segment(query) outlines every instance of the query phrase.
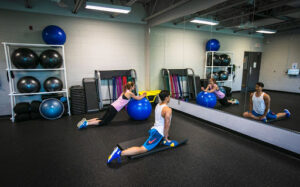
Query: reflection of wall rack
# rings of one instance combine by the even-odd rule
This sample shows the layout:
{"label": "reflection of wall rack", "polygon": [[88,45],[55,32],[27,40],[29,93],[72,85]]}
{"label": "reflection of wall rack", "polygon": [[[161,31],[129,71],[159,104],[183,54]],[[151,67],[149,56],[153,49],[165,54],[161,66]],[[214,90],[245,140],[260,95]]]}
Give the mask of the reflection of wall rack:
{"label": "reflection of wall rack", "polygon": [[[206,76],[206,78],[212,77],[213,73],[214,75],[215,70],[224,71],[228,71],[228,69],[232,69],[231,70],[230,74],[227,75],[229,76],[228,80],[219,80],[215,81],[221,86],[224,86],[226,83],[226,86],[230,86],[232,90],[233,84],[233,61],[232,63],[233,57],[233,52],[227,51],[206,51],[205,67],[204,72],[204,76]],[[227,66],[214,66],[214,55],[216,54],[220,55],[221,54],[226,54],[230,56],[231,60],[230,64]],[[209,58],[211,58],[211,66],[209,66],[207,65],[208,59]]]}
{"label": "reflection of wall rack", "polygon": [[[127,70],[107,70],[103,71],[99,70],[95,70],[95,77],[97,84],[98,95],[99,101],[99,108],[103,110],[104,104],[109,104],[115,100],[116,98],[117,97],[113,97],[113,94],[114,88],[109,85],[115,86],[113,84],[113,79],[117,78],[118,77],[127,77],[127,80],[132,81],[135,83],[135,93],[138,93],[137,78],[137,74],[135,69],[131,69]],[[104,98],[103,90],[107,90],[109,94],[109,98]],[[121,84],[121,90],[123,90],[123,80],[119,85]],[[107,83],[107,88],[105,88],[105,84]]]}
{"label": "reflection of wall rack", "polygon": [[[64,95],[67,99],[68,109],[68,114],[71,115],[70,110],[69,100],[69,96],[67,84],[67,80],[65,60],[64,45],[54,45],[38,44],[16,43],[9,43],[3,42],[6,61],[9,84],[10,93],[9,93],[11,105],[11,112],[12,116],[11,119],[13,123],[15,120],[15,113],[13,109],[16,104],[17,104],[16,97],[29,96],[33,100],[31,97],[37,95],[43,95],[56,94],[60,93]],[[33,69],[25,69],[17,68],[12,64],[11,59],[12,50],[20,47],[23,47],[32,49],[38,54],[43,51],[47,49],[53,49],[58,51],[62,55],[63,61],[61,68],[45,69],[38,66],[37,68]],[[23,74],[25,73],[29,75],[33,75],[33,72],[38,72],[42,74],[46,74],[52,72],[58,72],[63,83],[63,89],[60,91],[53,91],[49,92],[43,91],[32,93],[21,93],[17,92],[15,79],[15,75]]]}
{"label": "reflection of wall rack", "polygon": [[[162,76],[164,85],[164,89],[169,90],[173,98],[182,99],[187,98],[191,99],[195,99],[197,95],[196,86],[195,76],[194,71],[192,68],[180,69],[164,69],[164,68],[160,71],[162,71]],[[173,87],[171,86],[175,87],[175,85],[176,81],[172,81],[175,75],[175,77],[180,77],[178,82],[177,80],[179,87],[180,85],[182,89],[181,93],[176,92],[176,90],[171,88]]]}

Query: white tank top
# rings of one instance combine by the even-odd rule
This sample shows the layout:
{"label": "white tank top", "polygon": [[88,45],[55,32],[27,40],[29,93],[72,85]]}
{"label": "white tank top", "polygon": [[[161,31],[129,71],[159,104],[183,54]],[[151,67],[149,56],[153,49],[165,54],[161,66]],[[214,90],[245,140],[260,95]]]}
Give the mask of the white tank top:
{"label": "white tank top", "polygon": [[164,104],[163,105],[157,104],[157,105],[155,109],[155,122],[153,127],[152,128],[152,129],[156,129],[163,137],[164,135],[164,130],[165,120],[161,113],[162,113],[163,108],[168,105]]}
{"label": "white tank top", "polygon": [[255,91],[252,97],[253,108],[254,112],[256,112],[258,114],[263,115],[265,111],[266,106],[265,103],[265,102],[263,97],[265,93],[264,92],[258,97],[256,97],[256,93]]}

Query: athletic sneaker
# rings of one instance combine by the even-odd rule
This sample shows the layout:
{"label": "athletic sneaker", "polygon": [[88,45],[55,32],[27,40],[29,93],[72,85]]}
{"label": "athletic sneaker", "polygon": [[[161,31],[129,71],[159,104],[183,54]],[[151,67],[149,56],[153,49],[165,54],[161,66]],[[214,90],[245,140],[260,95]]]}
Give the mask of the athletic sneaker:
{"label": "athletic sneaker", "polygon": [[87,120],[85,119],[87,118],[82,118],[82,120],[77,123],[78,130],[79,129],[86,128],[88,124]]}
{"label": "athletic sneaker", "polygon": [[178,142],[174,140],[169,141],[163,140],[163,144],[167,146],[174,147],[176,147],[178,144]]}
{"label": "athletic sneaker", "polygon": [[236,99],[234,99],[234,104],[239,104],[239,101]]}
{"label": "athletic sneaker", "polygon": [[288,118],[292,115],[291,114],[288,109],[284,109],[284,113],[286,113],[286,117]]}
{"label": "athletic sneaker", "polygon": [[117,159],[118,159],[118,162],[122,161],[120,160],[121,154],[122,151],[118,148],[120,147],[115,147],[113,151],[109,157],[108,158],[107,164],[109,164],[112,160]]}

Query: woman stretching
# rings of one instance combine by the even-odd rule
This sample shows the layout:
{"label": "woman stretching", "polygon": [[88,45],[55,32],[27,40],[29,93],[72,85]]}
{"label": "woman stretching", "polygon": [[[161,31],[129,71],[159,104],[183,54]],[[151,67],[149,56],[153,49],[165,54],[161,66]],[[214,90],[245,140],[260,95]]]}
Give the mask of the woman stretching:
{"label": "woman stretching", "polygon": [[105,114],[102,118],[95,118],[88,120],[85,118],[84,118],[80,121],[77,124],[78,129],[86,128],[87,126],[92,125],[106,125],[113,120],[113,119],[120,110],[126,105],[127,105],[131,98],[138,100],[140,100],[146,96],[146,93],[142,93],[144,94],[140,96],[135,96],[135,94],[131,92],[135,89],[135,86],[133,82],[129,82],[125,85],[124,86],[123,92],[119,97],[119,98],[110,105],[109,106]]}
{"label": "woman stretching", "polygon": [[224,106],[228,106],[232,104],[239,104],[239,101],[236,99],[232,100],[228,100],[224,93],[220,91],[218,85],[216,84],[216,80],[214,78],[210,78],[209,81],[209,83],[206,89],[205,90],[202,86],[201,89],[202,90],[206,92],[213,93],[216,95],[217,99],[220,103],[220,104]]}

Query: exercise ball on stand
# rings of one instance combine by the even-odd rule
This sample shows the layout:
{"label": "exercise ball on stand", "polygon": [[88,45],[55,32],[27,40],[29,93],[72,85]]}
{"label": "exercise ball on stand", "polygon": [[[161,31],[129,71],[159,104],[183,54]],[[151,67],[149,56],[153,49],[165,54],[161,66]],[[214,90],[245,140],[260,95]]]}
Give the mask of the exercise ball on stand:
{"label": "exercise ball on stand", "polygon": [[39,92],[41,87],[39,80],[34,77],[30,76],[27,76],[20,78],[17,83],[17,89],[18,89],[20,93],[32,93]]}
{"label": "exercise ball on stand", "polygon": [[27,69],[32,69],[36,68],[39,63],[39,61],[38,57],[36,53],[30,49],[26,48],[19,48],[15,50],[14,50],[11,56],[11,60],[13,64],[16,68]]}
{"label": "exercise ball on stand", "polygon": [[218,40],[216,39],[211,39],[207,41],[206,46],[206,51],[218,51],[220,47],[220,44]]}
{"label": "exercise ball on stand", "polygon": [[56,91],[61,91],[63,87],[63,83],[62,82],[59,78],[55,77],[49,77],[49,78],[45,80],[43,85],[45,90],[49,92]]}
{"label": "exercise ball on stand", "polygon": [[60,118],[63,114],[65,109],[64,108],[64,104],[59,100],[54,98],[50,98],[42,101],[39,108],[40,114],[46,119],[52,120]]}
{"label": "exercise ball on stand", "polygon": [[66,39],[66,35],[64,31],[64,30],[57,26],[53,25],[48,25],[50,26],[45,27],[42,33],[42,35],[43,39],[46,44],[61,45],[63,45],[65,43]]}
{"label": "exercise ball on stand", "polygon": [[219,74],[219,79],[222,80],[228,80],[228,72],[226,71],[220,71]]}
{"label": "exercise ball on stand", "polygon": [[221,66],[221,59],[219,55],[215,54],[214,53],[213,60],[213,66]]}
{"label": "exercise ball on stand", "polygon": [[205,91],[201,92],[197,95],[196,101],[197,103],[198,104],[205,107],[214,108],[217,102],[217,99],[214,93],[204,92]]}
{"label": "exercise ball on stand", "polygon": [[211,78],[214,78],[216,81],[219,80],[219,74],[216,72],[213,73]]}
{"label": "exercise ball on stand", "polygon": [[225,54],[221,54],[223,55],[220,55],[221,62],[221,66],[229,66],[231,61],[231,57],[230,59],[229,55]]}
{"label": "exercise ball on stand", "polygon": [[55,50],[45,50],[40,54],[40,58],[39,56],[41,66],[45,68],[57,68],[61,67],[63,61],[62,57],[59,52],[58,52]]}
{"label": "exercise ball on stand", "polygon": [[127,112],[130,117],[135,120],[144,120],[148,118],[151,114],[152,108],[151,104],[146,98],[142,98],[144,99],[138,100],[133,99],[128,103],[127,108]]}

